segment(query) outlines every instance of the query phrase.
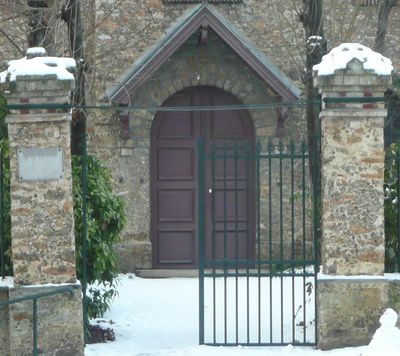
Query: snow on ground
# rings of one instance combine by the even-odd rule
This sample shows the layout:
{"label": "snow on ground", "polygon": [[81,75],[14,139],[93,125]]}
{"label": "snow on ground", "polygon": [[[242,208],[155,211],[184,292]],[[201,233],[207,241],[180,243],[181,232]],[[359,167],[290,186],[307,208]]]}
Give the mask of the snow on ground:
{"label": "snow on ground", "polygon": [[[205,320],[205,343],[235,343],[237,338],[238,343],[247,343],[247,337],[250,343],[283,343],[304,342],[315,343],[315,317],[314,278],[298,276],[294,277],[286,276],[281,278],[255,277],[248,278],[244,277],[210,278],[205,278],[205,310],[204,314]],[[213,321],[215,315],[215,328]]]}
{"label": "snow on ground", "polygon": [[[395,343],[398,337],[399,330],[392,325],[393,313],[388,311],[389,317],[381,319],[382,325],[376,335],[378,341],[372,342],[370,346],[354,348],[347,348],[323,352],[309,347],[294,347],[290,345],[283,347],[211,347],[198,345],[198,282],[197,278],[163,279],[143,279],[129,274],[120,276],[119,295],[112,305],[111,309],[105,316],[105,320],[112,320],[117,341],[104,344],[87,345],[85,351],[86,356],[204,356],[276,356],[280,355],[297,356],[400,356],[400,352],[390,353],[390,347],[397,347]],[[111,327],[108,323],[104,322],[106,326]]]}
{"label": "snow on ground", "polygon": [[363,356],[372,356],[379,355],[392,356],[396,356],[400,354],[400,330],[396,326],[398,316],[396,312],[392,309],[387,309],[381,317],[380,322],[381,325],[375,333],[370,343],[367,351],[363,353]]}

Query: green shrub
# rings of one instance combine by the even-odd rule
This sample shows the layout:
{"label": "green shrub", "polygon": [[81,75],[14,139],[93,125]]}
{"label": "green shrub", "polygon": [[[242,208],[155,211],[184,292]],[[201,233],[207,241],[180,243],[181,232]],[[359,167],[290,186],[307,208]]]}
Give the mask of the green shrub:
{"label": "green shrub", "polygon": [[[101,317],[109,307],[109,303],[116,294],[117,257],[114,245],[118,240],[125,223],[124,205],[122,199],[113,193],[110,175],[100,161],[90,154],[87,158],[88,171],[87,228],[88,232],[87,241],[87,281],[90,285],[87,295],[88,299],[88,317]],[[82,281],[82,268],[83,264],[82,247],[82,195],[81,174],[82,168],[80,155],[72,158],[75,231],[77,250],[76,256],[77,260],[77,276]]]}
{"label": "green shrub", "polygon": [[399,162],[398,157],[399,146],[396,144],[391,144],[386,150],[386,157],[384,185],[384,204],[385,226],[385,272],[399,272],[397,263],[398,259],[399,246],[398,225],[399,221],[398,210],[399,203],[398,201],[399,193],[398,166]]}
{"label": "green shrub", "polygon": [[5,123],[5,117],[7,113],[6,101],[0,92],[0,149],[4,156],[3,165],[3,201],[2,200],[3,207],[2,212],[3,234],[5,250],[5,271],[4,269],[5,275],[12,275],[13,268],[12,268],[11,243],[11,228],[10,205],[10,201],[9,186],[10,182],[9,159],[8,160],[9,152],[9,147],[7,126]]}

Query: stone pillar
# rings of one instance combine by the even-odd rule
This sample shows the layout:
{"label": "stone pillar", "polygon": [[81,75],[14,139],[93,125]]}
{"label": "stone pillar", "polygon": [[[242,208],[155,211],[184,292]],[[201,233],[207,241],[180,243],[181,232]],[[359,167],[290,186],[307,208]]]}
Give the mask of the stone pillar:
{"label": "stone pillar", "polygon": [[[320,117],[321,121],[322,217],[321,263],[322,270],[318,278],[318,344],[321,349],[367,344],[379,324],[379,316],[388,303],[388,281],[383,277],[385,244],[384,237],[384,195],[383,190],[384,168],[384,137],[383,132],[386,110],[382,102],[376,103],[324,103]],[[314,84],[318,87],[323,99],[341,97],[383,97],[384,93],[391,83],[391,61],[367,48],[357,44],[343,44],[324,57],[322,63],[314,67]]]}
{"label": "stone pillar", "polygon": [[[13,110],[7,117],[10,146],[11,208],[12,226],[11,230],[14,276],[14,287],[9,290],[9,299],[53,290],[61,286],[72,286],[75,295],[61,294],[40,299],[38,303],[39,328],[38,333],[38,341],[39,351],[46,355],[83,355],[83,339],[81,289],[75,273],[75,250],[70,143],[70,112],[62,109],[33,109]],[[74,86],[74,77],[67,69],[72,70],[75,63],[67,59],[57,59],[46,57],[44,52],[35,53],[30,51],[27,59],[10,62],[9,70],[0,74],[0,80],[9,104],[61,104],[68,103]],[[9,305],[9,335],[11,355],[30,355],[32,351],[32,301]]]}

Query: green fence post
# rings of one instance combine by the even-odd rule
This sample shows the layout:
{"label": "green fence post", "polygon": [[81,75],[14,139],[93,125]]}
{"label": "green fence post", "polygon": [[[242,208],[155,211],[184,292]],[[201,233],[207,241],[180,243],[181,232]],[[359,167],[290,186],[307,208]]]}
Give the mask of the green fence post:
{"label": "green fence post", "polygon": [[400,199],[400,146],[400,142],[398,142],[396,146],[395,162],[397,179],[396,183],[397,187],[396,186],[397,196],[397,217],[396,215],[397,221],[397,260],[396,262],[397,266],[395,266],[395,270],[390,272],[400,272]]}
{"label": "green fence post", "polygon": [[37,308],[37,299],[35,298],[32,299],[33,305],[33,354],[34,356],[38,356],[38,327]]}
{"label": "green fence post", "polygon": [[4,232],[3,225],[3,218],[4,220],[3,211],[3,196],[4,192],[3,185],[3,173],[4,175],[3,166],[3,149],[0,149],[0,262],[1,276],[4,280],[5,274],[5,240],[3,230]]}
{"label": "green fence post", "polygon": [[88,177],[87,156],[86,133],[81,137],[83,138],[82,143],[82,283],[83,305],[83,322],[84,340],[86,344],[88,336],[88,326],[87,303],[87,298],[86,294],[87,288],[87,262],[88,264],[87,255],[87,237],[88,233],[87,228],[87,209]]}
{"label": "green fence post", "polygon": [[198,263],[199,273],[199,343],[200,345],[204,344],[204,279],[205,257],[205,156],[204,141],[199,138],[198,145],[198,175],[199,179],[198,190],[198,244],[199,254],[198,252],[199,259]]}
{"label": "green fence post", "polygon": [[[314,275],[315,301],[315,310],[317,311],[318,281],[317,276],[319,271],[320,251],[320,220],[321,214],[320,209],[321,205],[320,198],[321,187],[320,189],[321,177],[320,173],[321,165],[321,159],[320,155],[321,149],[321,132],[320,121],[318,120],[317,128],[313,138],[313,149],[312,151],[313,157],[311,157],[313,170],[312,172],[313,196],[313,251],[314,249],[312,257],[314,261]],[[316,312],[315,317],[314,329],[315,331],[315,341],[318,345],[318,339],[319,333],[317,332],[318,320],[318,312]]]}

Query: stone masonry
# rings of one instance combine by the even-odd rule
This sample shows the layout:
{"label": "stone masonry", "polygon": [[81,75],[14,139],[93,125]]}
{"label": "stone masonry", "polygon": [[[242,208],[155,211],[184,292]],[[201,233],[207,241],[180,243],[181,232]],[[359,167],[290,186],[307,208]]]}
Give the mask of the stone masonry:
{"label": "stone masonry", "polygon": [[[14,277],[14,286],[9,289],[7,296],[0,295],[0,299],[8,299],[56,290],[60,285],[69,286],[74,290],[73,296],[64,293],[40,299],[38,303],[39,336],[38,341],[39,352],[44,355],[83,355],[83,337],[81,291],[79,283],[76,279],[74,229],[70,143],[70,125],[71,115],[63,109],[29,109],[13,110],[7,117],[10,146],[10,190],[12,225],[11,229]],[[64,104],[69,102],[71,92],[74,88],[73,76],[59,78],[57,74],[40,73],[39,69],[37,74],[21,74],[13,78],[11,69],[1,86],[10,104]],[[9,355],[30,355],[32,351],[32,301],[10,305],[8,312]],[[61,173],[57,176],[48,176],[52,165],[59,165]],[[6,339],[2,335],[0,349],[7,350]],[[26,66],[35,66],[32,62]]]}
{"label": "stone masonry", "polygon": [[[321,253],[322,274],[318,280],[318,347],[324,349],[367,344],[379,324],[378,319],[385,308],[389,306],[398,310],[400,306],[391,296],[396,288],[396,282],[391,282],[383,276],[384,268],[384,221],[383,199],[384,157],[383,126],[386,113],[383,103],[345,103],[326,103],[320,115],[322,140],[321,147],[322,187],[322,230]],[[382,96],[391,82],[391,76],[364,69],[364,63],[370,54],[367,47],[341,45],[337,56],[343,57],[348,52],[354,50],[354,57],[348,62],[346,67],[337,69],[330,75],[319,74],[326,62],[325,58],[314,74],[315,85],[319,88],[322,98]],[[357,57],[361,50],[364,56],[361,61]]]}
{"label": "stone masonry", "polygon": [[[88,8],[90,1],[81,0],[86,31],[87,58],[95,74],[88,82],[88,93],[91,103],[98,103],[104,96],[107,87],[115,83],[131,64],[164,35],[166,31],[183,12],[197,4],[192,2],[172,3],[161,0],[96,0],[96,11]],[[123,197],[126,203],[128,220],[119,249],[121,271],[132,271],[137,268],[150,267],[151,243],[149,239],[150,206],[148,202],[149,190],[149,175],[148,134],[153,116],[147,112],[137,111],[130,117],[131,139],[121,139],[121,127],[118,116],[113,112],[91,110],[89,114],[88,126],[89,138],[89,150],[103,160],[111,170],[115,188]],[[213,4],[228,20],[248,37],[254,46],[262,51],[292,79],[301,87],[304,65],[305,44],[304,31],[299,20],[303,4],[300,0],[244,0],[237,3]],[[186,85],[197,85],[196,76],[188,77],[188,72],[205,71],[209,77],[214,76],[213,82],[201,73],[202,84],[214,85],[233,93],[245,103],[265,102],[266,93],[260,84],[238,58],[226,58],[226,48],[218,47],[223,53],[217,62],[213,60],[213,51],[192,57],[181,57],[194,53],[187,44],[180,54],[179,66],[175,56],[169,63],[170,67],[150,78],[141,98],[132,98],[142,104],[156,104]],[[344,42],[358,42],[373,46],[376,30],[377,6],[361,6],[354,1],[344,0],[324,0],[324,26],[329,48]],[[3,27],[5,32],[11,36],[15,43],[8,41],[6,37],[0,35],[0,64],[16,56],[16,47],[24,48],[26,44],[27,22],[23,16],[16,18],[13,7],[2,6],[0,16],[4,16]],[[391,12],[386,39],[386,53],[398,68],[400,63],[399,30],[396,21],[399,17],[400,7],[396,6]],[[255,113],[260,117],[255,119],[257,135],[261,137],[276,136],[274,114],[266,110]],[[299,112],[289,121],[301,130],[286,130],[286,136],[296,137],[299,132],[306,133],[306,128]],[[54,54],[65,53],[64,42],[60,40],[54,47]],[[65,25],[60,21],[55,23],[55,33],[63,33]],[[185,60],[191,65],[181,66]],[[58,9],[50,15],[59,14]],[[54,2],[58,7],[63,2]],[[163,85],[161,94],[158,85]],[[253,96],[246,97],[251,90]],[[242,86],[244,76],[246,80]]]}
{"label": "stone masonry", "polygon": [[[35,284],[75,282],[75,256],[71,170],[69,114],[64,112],[54,113],[43,110],[32,110],[28,113],[23,112],[9,115],[7,119],[10,142],[11,200],[13,267],[14,265],[15,283],[20,285]],[[58,180],[39,180],[31,181],[20,179],[18,168],[18,156],[20,148],[31,148],[34,147],[56,147],[62,150],[64,165],[63,169],[64,173],[63,178]],[[28,99],[30,103],[63,103],[68,101],[71,88],[71,83],[67,81],[60,81],[55,78],[36,79],[24,78],[10,85],[10,92],[7,96],[9,104],[20,103]]]}
{"label": "stone masonry", "polygon": [[[123,194],[128,218],[121,242],[118,247],[120,270],[131,271],[137,268],[151,268],[150,214],[151,208],[149,201],[150,185],[149,167],[150,131],[154,113],[143,111],[135,111],[130,114],[130,139],[121,139],[121,125],[117,115],[106,112],[91,111],[88,125],[89,137],[89,150],[103,159],[113,173],[115,189]],[[186,87],[197,85],[208,85],[221,88],[233,94],[245,104],[267,102],[271,99],[268,89],[218,37],[211,33],[207,46],[196,48],[196,38],[190,39],[155,73],[131,100],[137,105],[160,105],[169,96]],[[196,4],[181,3],[169,4],[159,0],[126,1],[121,4],[108,0],[98,2],[98,19],[107,19],[98,26],[95,40],[98,51],[117,54],[115,56],[101,55],[96,57],[96,90],[95,97],[102,98],[107,87],[116,82],[122,73],[165,33],[166,29],[185,11]],[[214,6],[234,25],[238,27],[252,42],[254,46],[260,49],[293,80],[301,87],[304,65],[304,59],[301,54],[304,47],[304,32],[296,14],[300,9],[302,1],[247,0],[237,4],[219,4]],[[371,18],[375,18],[376,7],[353,6],[349,1],[328,0],[324,2],[325,28],[330,47],[341,42],[356,41],[372,45],[376,29]],[[276,113],[271,110],[253,110],[251,113],[258,138],[264,143],[270,137],[277,138]],[[306,129],[301,110],[289,117],[285,124],[286,130],[284,139],[304,137]],[[387,41],[388,54],[398,63],[396,36],[398,29],[390,20]],[[397,17],[400,7],[393,10],[393,19]],[[268,216],[267,209],[262,209],[263,216]]]}

